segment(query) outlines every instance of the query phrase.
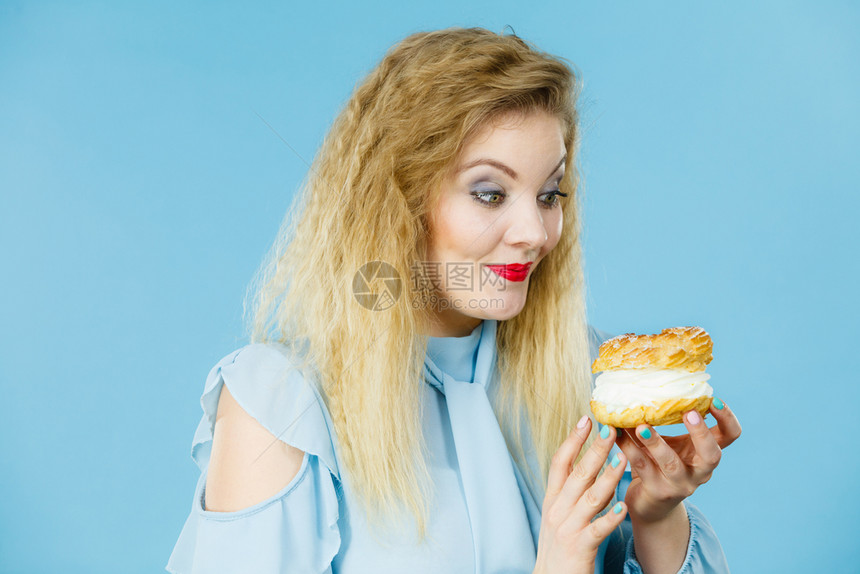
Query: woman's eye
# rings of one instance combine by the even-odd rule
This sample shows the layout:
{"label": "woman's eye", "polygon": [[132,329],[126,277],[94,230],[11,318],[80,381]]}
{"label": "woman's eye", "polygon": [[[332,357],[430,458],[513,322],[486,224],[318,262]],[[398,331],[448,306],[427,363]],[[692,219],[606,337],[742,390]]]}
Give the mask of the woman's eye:
{"label": "woman's eye", "polygon": [[504,197],[503,193],[499,191],[473,191],[472,196],[475,201],[480,204],[494,207],[500,205]]}
{"label": "woman's eye", "polygon": [[[505,194],[501,191],[492,190],[488,191],[473,191],[471,194],[474,200],[479,204],[490,207],[498,207],[504,202]],[[559,201],[558,197],[567,197],[567,194],[563,193],[558,189],[542,194],[539,199],[539,204],[543,207],[547,209],[553,208],[559,205]]]}
{"label": "woman's eye", "polygon": [[567,197],[568,194],[560,192],[561,191],[557,189],[545,194],[542,203],[549,208],[559,205],[559,197]]}

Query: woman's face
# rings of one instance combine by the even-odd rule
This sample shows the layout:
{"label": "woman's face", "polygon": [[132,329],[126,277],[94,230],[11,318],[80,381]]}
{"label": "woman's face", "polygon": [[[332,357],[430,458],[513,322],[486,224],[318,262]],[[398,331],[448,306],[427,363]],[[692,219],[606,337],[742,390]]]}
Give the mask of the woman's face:
{"label": "woman's face", "polygon": [[544,112],[535,111],[528,114],[510,114],[488,125],[467,143],[455,168],[441,185],[438,204],[431,215],[428,261],[424,263],[426,271],[436,276],[434,283],[437,300],[431,302],[434,319],[430,336],[466,336],[484,319],[507,320],[517,315],[524,307],[530,278],[538,264],[557,245],[562,229],[563,217],[558,195],[558,185],[564,173],[565,149],[561,123],[557,118]]}

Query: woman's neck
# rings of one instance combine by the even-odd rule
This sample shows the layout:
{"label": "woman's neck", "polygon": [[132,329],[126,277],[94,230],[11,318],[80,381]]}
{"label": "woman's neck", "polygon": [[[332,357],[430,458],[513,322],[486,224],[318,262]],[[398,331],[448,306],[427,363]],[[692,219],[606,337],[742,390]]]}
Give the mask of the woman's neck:
{"label": "woman's neck", "polygon": [[441,314],[431,320],[429,335],[433,337],[465,337],[472,333],[476,327],[482,323],[483,319],[460,315],[457,317],[440,313]]}

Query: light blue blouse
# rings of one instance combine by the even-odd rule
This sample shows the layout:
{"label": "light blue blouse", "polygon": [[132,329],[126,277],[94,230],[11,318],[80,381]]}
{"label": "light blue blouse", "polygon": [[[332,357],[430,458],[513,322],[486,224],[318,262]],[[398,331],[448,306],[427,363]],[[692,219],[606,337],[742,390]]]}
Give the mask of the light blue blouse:
{"label": "light blue blouse", "polygon": [[[418,545],[415,528],[408,516],[384,532],[372,532],[355,500],[349,476],[337,463],[337,440],[329,413],[318,391],[293,367],[285,347],[278,344],[251,344],[236,350],[221,359],[208,374],[201,400],[203,414],[192,443],[191,455],[201,471],[187,518],[165,569],[177,574],[224,573],[440,573],[530,574],[535,564],[543,492],[532,493],[508,451],[491,405],[498,381],[495,341],[497,321],[485,320],[467,337],[429,338],[423,392],[423,428],[428,450],[428,465],[435,488],[427,540]],[[290,483],[267,500],[235,512],[204,511],[203,500],[218,400],[224,383],[241,406],[279,439],[305,452],[300,469]],[[726,561],[713,529],[698,509],[685,501],[690,521],[690,541],[681,574],[728,572]],[[629,518],[600,546],[595,573],[642,573],[634,553],[630,523]],[[608,335],[590,328],[592,357]],[[621,500],[631,477],[628,469],[616,492]],[[532,452],[528,464],[536,471],[538,463]]]}

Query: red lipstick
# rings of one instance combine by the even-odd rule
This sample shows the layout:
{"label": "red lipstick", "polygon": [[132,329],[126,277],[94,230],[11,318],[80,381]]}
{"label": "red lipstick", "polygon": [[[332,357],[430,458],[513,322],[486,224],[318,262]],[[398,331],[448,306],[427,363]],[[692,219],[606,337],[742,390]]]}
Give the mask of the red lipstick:
{"label": "red lipstick", "polygon": [[506,279],[512,281],[520,282],[525,280],[528,274],[530,268],[533,262],[529,262],[524,264],[492,265],[487,265],[493,272]]}

